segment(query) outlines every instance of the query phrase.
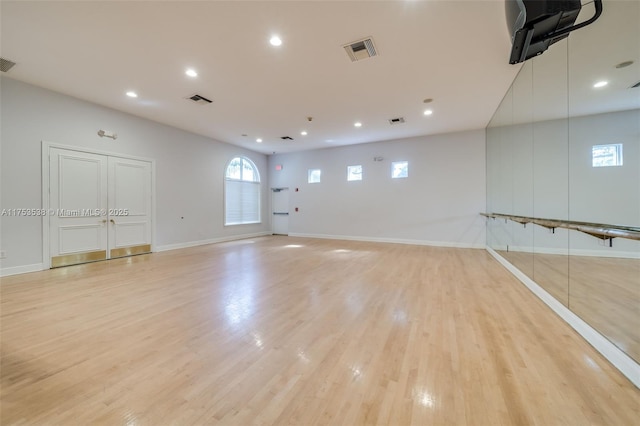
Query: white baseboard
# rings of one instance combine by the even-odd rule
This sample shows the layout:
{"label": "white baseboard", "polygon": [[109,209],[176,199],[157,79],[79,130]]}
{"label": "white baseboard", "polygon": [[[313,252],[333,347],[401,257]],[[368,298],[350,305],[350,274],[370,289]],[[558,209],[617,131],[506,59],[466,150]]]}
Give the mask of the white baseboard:
{"label": "white baseboard", "polygon": [[154,249],[155,252],[159,252],[186,248],[218,243],[238,240],[251,238],[255,238],[263,236],[272,235],[271,232],[259,232],[261,233],[244,234],[225,237],[181,243],[158,246],[157,245]]}
{"label": "white baseboard", "polygon": [[25,265],[13,267],[0,267],[0,277],[2,277],[21,274],[41,271],[45,269],[43,262],[38,264]]}
{"label": "white baseboard", "polygon": [[492,249],[486,246],[486,250],[499,262],[516,277],[559,316],[573,328],[637,387],[640,388],[640,365],[610,341],[552,296],[536,283]]}
{"label": "white baseboard", "polygon": [[485,243],[479,244],[450,242],[432,241],[416,240],[389,238],[368,237],[356,236],[317,234],[290,233],[288,235],[292,237],[300,237],[324,239],[329,239],[355,241],[370,242],[389,243],[413,245],[419,245],[439,247],[462,248],[485,249]]}

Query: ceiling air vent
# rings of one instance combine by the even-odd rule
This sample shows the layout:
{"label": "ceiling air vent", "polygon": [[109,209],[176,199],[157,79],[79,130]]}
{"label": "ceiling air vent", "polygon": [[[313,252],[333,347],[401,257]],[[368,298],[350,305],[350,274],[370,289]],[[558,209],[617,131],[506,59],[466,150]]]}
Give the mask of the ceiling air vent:
{"label": "ceiling air vent", "polygon": [[0,57],[0,71],[3,72],[8,72],[12,67],[16,65],[16,63],[7,59],[3,58]]}
{"label": "ceiling air vent", "polygon": [[400,123],[405,123],[405,119],[403,117],[399,117],[397,118],[393,118],[388,120],[391,125],[402,124]]}
{"label": "ceiling air vent", "polygon": [[293,140],[293,138],[289,136],[282,136],[281,139],[284,140]]}
{"label": "ceiling air vent", "polygon": [[188,97],[188,99],[198,104],[205,105],[212,103],[212,101],[200,95],[196,94],[195,94],[192,96]]}
{"label": "ceiling air vent", "polygon": [[347,54],[352,62],[363,60],[372,57],[377,56],[377,52],[372,38],[371,37],[353,42],[343,46]]}

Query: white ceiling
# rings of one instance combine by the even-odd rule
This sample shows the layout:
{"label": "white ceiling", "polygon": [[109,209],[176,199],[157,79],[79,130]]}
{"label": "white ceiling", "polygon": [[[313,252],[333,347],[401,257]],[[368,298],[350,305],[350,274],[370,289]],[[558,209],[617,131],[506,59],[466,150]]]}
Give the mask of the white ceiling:
{"label": "white ceiling", "polygon": [[[446,1],[73,1],[1,1],[1,56],[18,63],[6,76],[263,153],[286,152],[482,128],[486,126],[520,67],[508,64],[510,44],[505,21],[503,0]],[[342,45],[372,35],[380,56],[352,64]],[[196,93],[213,100],[211,105],[200,106],[184,99]],[[268,41],[274,33],[283,39],[282,47],[272,47]],[[391,126],[386,120],[403,116],[407,123]],[[190,66],[199,72],[198,78],[187,77],[184,73]],[[124,95],[131,89],[140,95],[135,100]],[[426,108],[433,109],[433,116],[422,115]],[[294,141],[281,141],[280,136],[291,136]],[[424,98],[434,98],[431,104],[423,104]],[[364,125],[355,129],[356,120]]]}

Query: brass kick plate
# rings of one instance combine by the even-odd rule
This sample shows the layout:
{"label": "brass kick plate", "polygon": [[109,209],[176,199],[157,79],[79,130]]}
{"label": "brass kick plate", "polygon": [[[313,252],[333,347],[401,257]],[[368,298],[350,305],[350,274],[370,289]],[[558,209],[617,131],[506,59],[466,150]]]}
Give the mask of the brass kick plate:
{"label": "brass kick plate", "polygon": [[55,268],[60,267],[78,264],[98,261],[106,259],[106,250],[102,250],[100,251],[88,252],[57,256],[51,258],[51,268]]}
{"label": "brass kick plate", "polygon": [[141,245],[121,248],[111,249],[110,254],[111,258],[123,257],[142,254],[151,252],[151,247],[148,243],[144,245]]}

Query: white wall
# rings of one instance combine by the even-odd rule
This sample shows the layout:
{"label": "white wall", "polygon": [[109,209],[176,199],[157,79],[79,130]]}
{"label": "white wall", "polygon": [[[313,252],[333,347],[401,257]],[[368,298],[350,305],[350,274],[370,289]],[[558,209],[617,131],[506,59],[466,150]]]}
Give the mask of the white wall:
{"label": "white wall", "polygon": [[[464,247],[485,247],[485,231],[484,220],[478,213],[485,211],[485,130],[473,131],[324,149],[298,153],[278,154],[269,157],[269,180],[272,187],[290,187],[289,235],[307,235],[319,237],[351,238],[361,240],[402,242]],[[409,177],[405,179],[391,179],[391,162],[409,160]],[[363,165],[363,181],[346,181],[347,165]],[[307,184],[307,173],[310,168],[322,169],[322,182],[318,184]],[[283,169],[277,172],[274,165],[282,165]],[[373,161],[374,157],[383,157],[383,161]]]}
{"label": "white wall", "polygon": [[[269,228],[269,201],[267,159],[265,155],[257,153],[164,125],[2,77],[0,81],[1,99],[1,175],[0,209],[42,208],[41,141],[125,155],[156,159],[156,250],[267,232]],[[263,181],[262,224],[227,227],[223,226],[223,179],[226,163],[235,155],[244,155],[251,159],[259,169]],[[10,270],[19,271],[33,269],[42,263],[42,226],[40,218],[12,217],[0,217],[0,245],[7,255],[2,261],[3,271]],[[97,136],[99,128],[116,132],[119,136],[115,141]]]}

